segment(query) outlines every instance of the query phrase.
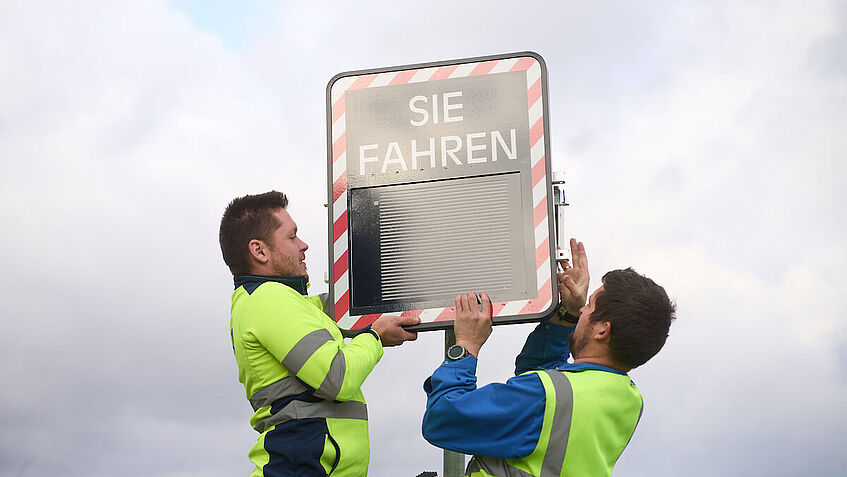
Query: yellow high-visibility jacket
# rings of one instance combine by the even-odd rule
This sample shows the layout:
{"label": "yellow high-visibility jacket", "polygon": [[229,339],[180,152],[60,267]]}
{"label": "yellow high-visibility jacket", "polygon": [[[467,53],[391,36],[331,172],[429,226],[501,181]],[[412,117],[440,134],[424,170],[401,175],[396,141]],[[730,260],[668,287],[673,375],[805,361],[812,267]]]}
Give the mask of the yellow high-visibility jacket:
{"label": "yellow high-visibility jacket", "polygon": [[384,353],[377,333],[362,333],[346,344],[336,323],[324,313],[318,297],[306,297],[306,277],[274,277],[242,275],[235,277],[230,323],[232,344],[240,377],[254,411],[249,424],[260,433],[248,456],[255,465],[252,476],[326,475],[360,477],[367,474],[369,457],[367,411],[361,385]]}

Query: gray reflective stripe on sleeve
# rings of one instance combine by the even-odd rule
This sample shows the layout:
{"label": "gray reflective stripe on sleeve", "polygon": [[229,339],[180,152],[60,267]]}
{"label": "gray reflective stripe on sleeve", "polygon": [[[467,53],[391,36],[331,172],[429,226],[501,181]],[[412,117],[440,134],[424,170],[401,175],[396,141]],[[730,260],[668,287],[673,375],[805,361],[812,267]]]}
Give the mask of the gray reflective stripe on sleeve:
{"label": "gray reflective stripe on sleeve", "polygon": [[329,308],[329,297],[328,293],[323,293],[318,295],[320,301],[322,305],[322,311],[327,312],[328,312]]}
{"label": "gray reflective stripe on sleeve", "polygon": [[254,412],[262,407],[270,405],[275,401],[282,398],[295,395],[309,390],[309,388],[294,376],[288,376],[259,390],[253,394],[249,400]]}
{"label": "gray reflective stripe on sleeve", "polygon": [[542,466],[540,477],[560,476],[565,458],[572,420],[573,406],[573,390],[570,382],[563,372],[547,369],[546,373],[552,380],[556,396],[556,404],[547,448]]}
{"label": "gray reflective stripe on sleeve", "polygon": [[311,403],[313,402],[297,401],[295,400],[286,405],[285,407],[275,414],[259,422],[254,428],[258,432],[263,432],[268,428],[294,419],[317,418],[337,418],[367,420],[367,409],[365,403],[356,401],[338,402],[322,401]]}
{"label": "gray reflective stripe on sleeve", "polygon": [[346,361],[345,356],[341,350],[338,350],[331,363],[330,367],[324,380],[314,394],[317,397],[328,400],[334,400],[338,395],[342,386],[346,370]]}
{"label": "gray reflective stripe on sleeve", "polygon": [[309,358],[324,344],[333,340],[331,333],[326,329],[319,329],[309,333],[299,340],[281,362],[292,374],[297,374]]}
{"label": "gray reflective stripe on sleeve", "polygon": [[505,459],[485,456],[474,456],[469,463],[466,471],[466,475],[472,474],[473,472],[484,471],[490,475],[498,477],[535,477],[529,473],[508,464]]}

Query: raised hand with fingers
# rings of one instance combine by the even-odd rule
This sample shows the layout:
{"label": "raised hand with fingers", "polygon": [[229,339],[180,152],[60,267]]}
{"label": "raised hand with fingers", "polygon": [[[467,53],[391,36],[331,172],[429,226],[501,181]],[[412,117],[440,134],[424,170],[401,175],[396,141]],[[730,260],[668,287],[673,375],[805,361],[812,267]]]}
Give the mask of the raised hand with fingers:
{"label": "raised hand with fingers", "polygon": [[492,328],[492,308],[489,296],[485,293],[479,293],[481,305],[477,302],[477,293],[469,293],[462,295],[458,295],[455,300],[456,308],[456,318],[454,324],[454,331],[457,344],[461,345],[471,354],[477,357],[482,346],[491,334]]}
{"label": "raised hand with fingers", "polygon": [[586,304],[590,279],[586,251],[583,243],[571,237],[570,241],[571,255],[573,262],[572,266],[565,261],[562,265],[564,271],[557,273],[558,283],[557,287],[561,298],[561,301],[568,313],[575,316],[579,316],[581,308]]}
{"label": "raised hand with fingers", "polygon": [[387,347],[399,345],[406,341],[412,341],[417,339],[417,333],[407,331],[401,326],[416,325],[420,323],[420,319],[416,317],[404,316],[387,316],[383,315],[370,326],[380,337],[383,347]]}

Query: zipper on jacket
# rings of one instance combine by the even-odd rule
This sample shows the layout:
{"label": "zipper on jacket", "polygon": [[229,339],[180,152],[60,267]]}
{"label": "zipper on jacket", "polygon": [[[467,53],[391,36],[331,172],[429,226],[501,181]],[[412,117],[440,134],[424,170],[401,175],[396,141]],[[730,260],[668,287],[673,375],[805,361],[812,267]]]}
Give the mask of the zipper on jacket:
{"label": "zipper on jacket", "polygon": [[331,469],[327,475],[330,476],[334,471],[337,467],[340,461],[340,447],[330,433],[327,433],[327,437],[335,449],[336,453],[336,457]]}

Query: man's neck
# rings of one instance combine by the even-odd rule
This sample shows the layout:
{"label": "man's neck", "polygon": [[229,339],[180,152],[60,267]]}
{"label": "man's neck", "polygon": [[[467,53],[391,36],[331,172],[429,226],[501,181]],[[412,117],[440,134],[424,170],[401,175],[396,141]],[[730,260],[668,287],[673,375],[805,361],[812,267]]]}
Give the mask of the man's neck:
{"label": "man's neck", "polygon": [[632,368],[625,367],[618,364],[611,359],[607,356],[595,355],[589,355],[587,356],[583,355],[578,358],[574,358],[574,363],[587,363],[599,365],[611,368],[627,373]]}

